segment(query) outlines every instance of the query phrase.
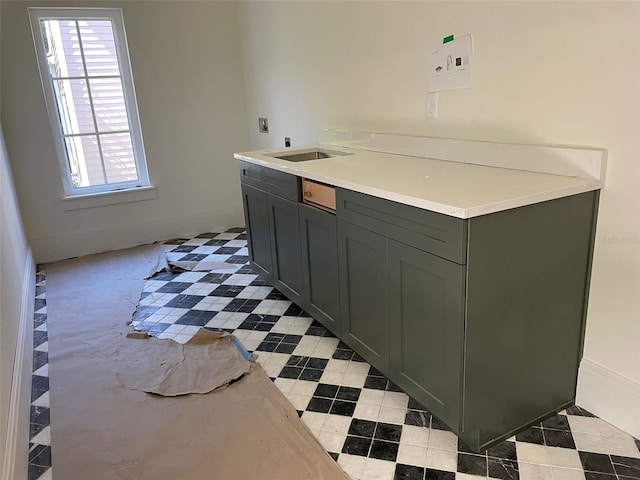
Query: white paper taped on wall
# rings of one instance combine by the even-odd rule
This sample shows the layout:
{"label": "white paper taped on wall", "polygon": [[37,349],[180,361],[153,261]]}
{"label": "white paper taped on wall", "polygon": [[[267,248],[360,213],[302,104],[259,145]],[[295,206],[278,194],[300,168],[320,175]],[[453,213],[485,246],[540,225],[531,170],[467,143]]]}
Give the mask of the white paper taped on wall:
{"label": "white paper taped on wall", "polygon": [[458,89],[469,88],[473,87],[473,63],[471,35],[466,35],[445,43],[439,43],[432,48],[431,59],[430,92],[434,92]]}

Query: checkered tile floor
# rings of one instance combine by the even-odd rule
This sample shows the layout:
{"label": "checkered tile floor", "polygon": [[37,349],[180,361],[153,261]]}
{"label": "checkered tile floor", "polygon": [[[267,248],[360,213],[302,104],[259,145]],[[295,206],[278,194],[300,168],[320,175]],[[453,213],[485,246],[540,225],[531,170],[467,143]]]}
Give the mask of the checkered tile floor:
{"label": "checkered tile floor", "polygon": [[[471,451],[442,423],[298,307],[265,283],[248,268],[246,240],[241,228],[218,234],[204,234],[191,239],[176,239],[165,243],[177,246],[171,251],[184,253],[184,260],[229,262],[243,266],[232,274],[223,270],[204,272],[162,272],[147,281],[133,320],[134,327],[160,337],[185,342],[200,328],[223,329],[238,337],[247,349],[258,354],[258,361],[298,411],[301,417],[331,455],[353,479],[470,480],[489,477],[501,480],[619,480],[640,479],[640,442],[578,407],[572,407],[479,455]],[[36,342],[31,433],[30,479],[51,478],[50,437],[48,423],[48,381],[46,367],[46,309],[44,297],[44,276],[42,270],[38,274],[38,296],[36,300]]]}
{"label": "checkered tile floor", "polygon": [[31,406],[29,456],[28,476],[29,480],[51,480],[51,444],[49,398],[48,347],[46,296],[46,288],[44,272],[44,267],[39,266],[36,275],[36,291],[34,321],[34,343]]}

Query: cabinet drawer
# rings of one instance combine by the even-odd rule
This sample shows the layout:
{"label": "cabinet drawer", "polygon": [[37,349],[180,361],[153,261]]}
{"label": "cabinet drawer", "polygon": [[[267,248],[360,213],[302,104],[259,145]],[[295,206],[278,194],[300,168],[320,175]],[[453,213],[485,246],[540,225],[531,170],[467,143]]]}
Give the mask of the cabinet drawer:
{"label": "cabinet drawer", "polygon": [[267,192],[295,202],[300,202],[300,184],[299,177],[276,170],[247,162],[240,161],[239,165],[241,182]]}
{"label": "cabinet drawer", "polygon": [[329,211],[335,212],[336,208],[336,200],[335,187],[306,179],[302,179],[303,202],[316,206]]}
{"label": "cabinet drawer", "polygon": [[387,237],[457,263],[466,264],[467,220],[457,218],[349,190],[336,188],[338,218],[351,223],[381,234]]}

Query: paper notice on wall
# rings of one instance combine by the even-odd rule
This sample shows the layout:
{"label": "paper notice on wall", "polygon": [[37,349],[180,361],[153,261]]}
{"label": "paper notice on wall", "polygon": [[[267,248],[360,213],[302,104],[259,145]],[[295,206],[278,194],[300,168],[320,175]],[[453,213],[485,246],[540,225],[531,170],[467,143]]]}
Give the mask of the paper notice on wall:
{"label": "paper notice on wall", "polygon": [[471,35],[466,35],[445,43],[440,42],[432,48],[431,55],[431,59],[430,92],[435,92],[458,89],[469,88],[473,87],[473,63]]}

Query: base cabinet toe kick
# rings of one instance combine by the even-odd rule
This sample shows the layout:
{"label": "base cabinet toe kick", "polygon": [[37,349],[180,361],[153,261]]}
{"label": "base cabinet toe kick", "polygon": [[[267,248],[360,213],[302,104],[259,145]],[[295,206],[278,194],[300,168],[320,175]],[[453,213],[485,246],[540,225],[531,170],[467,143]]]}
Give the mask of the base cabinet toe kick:
{"label": "base cabinet toe kick", "polygon": [[596,190],[466,219],[457,218],[330,185],[320,188],[323,198],[335,192],[335,209],[313,203],[318,197],[314,188],[306,204],[302,180],[294,175],[240,160],[240,174],[250,259],[253,270],[312,316],[436,416],[475,451],[482,451],[575,402],[578,367],[582,352],[598,197]]}

